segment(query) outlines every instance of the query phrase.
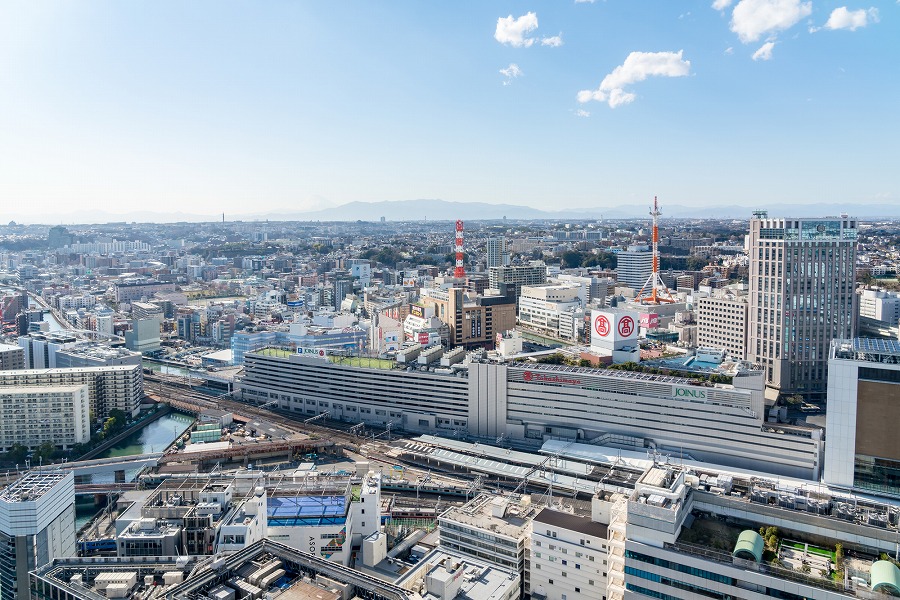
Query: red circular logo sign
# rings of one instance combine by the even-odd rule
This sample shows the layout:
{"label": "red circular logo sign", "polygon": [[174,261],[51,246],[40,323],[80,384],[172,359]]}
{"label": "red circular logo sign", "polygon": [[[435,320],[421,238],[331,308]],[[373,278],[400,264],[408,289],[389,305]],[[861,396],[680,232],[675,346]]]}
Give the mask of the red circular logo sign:
{"label": "red circular logo sign", "polygon": [[533,375],[531,371],[526,371],[523,376],[523,379],[526,381],[531,381],[533,377]]}
{"label": "red circular logo sign", "polygon": [[599,315],[595,320],[594,325],[596,332],[602,337],[606,337],[610,332],[610,323],[607,317],[603,315]]}
{"label": "red circular logo sign", "polygon": [[628,316],[626,316],[621,318],[618,324],[618,332],[620,336],[628,338],[634,331],[635,329],[634,319]]}

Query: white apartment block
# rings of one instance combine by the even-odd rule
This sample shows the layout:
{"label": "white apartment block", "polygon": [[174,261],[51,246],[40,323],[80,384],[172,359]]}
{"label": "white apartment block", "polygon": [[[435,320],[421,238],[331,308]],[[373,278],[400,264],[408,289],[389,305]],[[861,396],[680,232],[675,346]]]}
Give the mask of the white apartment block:
{"label": "white apartment block", "polygon": [[[546,286],[523,286],[519,300],[519,323],[535,330],[554,336],[560,336],[562,313],[582,307],[582,286],[566,285],[548,285]],[[571,319],[569,325],[567,337],[571,337]]]}
{"label": "white apartment block", "polygon": [[599,600],[605,593],[607,582],[607,525],[592,520],[590,516],[582,516],[545,507],[533,520],[531,539],[530,574],[531,596],[533,600]]}
{"label": "white apartment block", "polygon": [[745,359],[746,355],[748,304],[746,297],[725,296],[700,298],[698,302],[697,320],[698,346],[707,347],[726,350],[733,359]]}
{"label": "white apartment block", "polygon": [[112,409],[119,409],[131,415],[137,415],[144,394],[142,366],[138,365],[114,365],[116,366],[47,369],[27,369],[0,371],[0,391],[4,391],[7,387],[28,387],[32,386],[47,387],[78,385],[87,384],[89,392],[90,412],[93,419],[106,419]]}
{"label": "white apartment block", "polygon": [[96,303],[96,296],[89,294],[84,294],[82,295],[66,295],[58,298],[58,308],[62,311],[82,309],[89,309],[94,307]]}
{"label": "white apartment block", "polygon": [[0,387],[0,449],[6,453],[16,443],[34,449],[47,442],[58,448],[67,449],[78,443],[86,443],[90,439],[89,400],[88,385],[66,386]]}

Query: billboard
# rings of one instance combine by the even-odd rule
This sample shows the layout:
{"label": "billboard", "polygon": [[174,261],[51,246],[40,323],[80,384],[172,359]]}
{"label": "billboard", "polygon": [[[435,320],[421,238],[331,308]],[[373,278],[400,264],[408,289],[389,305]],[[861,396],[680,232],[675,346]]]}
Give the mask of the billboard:
{"label": "billboard", "polygon": [[638,331],[638,314],[624,311],[606,311],[594,310],[591,314],[591,345],[610,348],[619,344],[636,340]]}
{"label": "billboard", "polygon": [[424,307],[420,305],[414,304],[410,304],[410,314],[420,318],[425,318]]}
{"label": "billboard", "polygon": [[316,357],[324,359],[328,356],[325,348],[317,348],[297,347],[297,354],[304,355],[302,356]]}
{"label": "billboard", "polygon": [[659,315],[655,313],[641,313],[639,323],[641,328],[648,329],[654,329],[658,328],[659,324]]}
{"label": "billboard", "polygon": [[418,342],[423,346],[429,345],[430,337],[429,332],[419,332],[417,335]]}

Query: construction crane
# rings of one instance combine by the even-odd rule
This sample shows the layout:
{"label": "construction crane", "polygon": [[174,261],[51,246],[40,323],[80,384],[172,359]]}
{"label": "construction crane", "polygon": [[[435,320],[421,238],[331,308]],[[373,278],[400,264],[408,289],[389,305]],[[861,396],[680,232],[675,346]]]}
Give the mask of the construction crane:
{"label": "construction crane", "polygon": [[659,258],[658,243],[659,239],[658,224],[658,218],[662,214],[658,206],[657,197],[654,196],[653,208],[649,214],[653,217],[652,224],[652,271],[650,276],[637,295],[637,300],[642,304],[658,305],[662,303],[674,303],[675,301],[667,287],[662,280],[659,274]]}

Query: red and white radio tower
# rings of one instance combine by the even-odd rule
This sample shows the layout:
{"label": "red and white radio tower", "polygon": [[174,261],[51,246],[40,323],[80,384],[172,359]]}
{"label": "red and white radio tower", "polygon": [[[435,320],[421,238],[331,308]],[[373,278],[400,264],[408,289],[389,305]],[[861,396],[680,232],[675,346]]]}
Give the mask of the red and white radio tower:
{"label": "red and white radio tower", "polygon": [[455,251],[456,251],[456,264],[454,274],[454,278],[465,278],[463,243],[463,221],[457,219],[456,224]]}
{"label": "red and white radio tower", "polygon": [[662,214],[658,207],[657,197],[655,195],[653,209],[649,214],[653,217],[652,226],[652,272],[649,278],[637,295],[638,301],[643,304],[652,304],[657,305],[661,303],[674,303],[675,301],[667,287],[661,279],[659,272],[659,261],[658,242],[659,238],[658,229],[658,217]]}

